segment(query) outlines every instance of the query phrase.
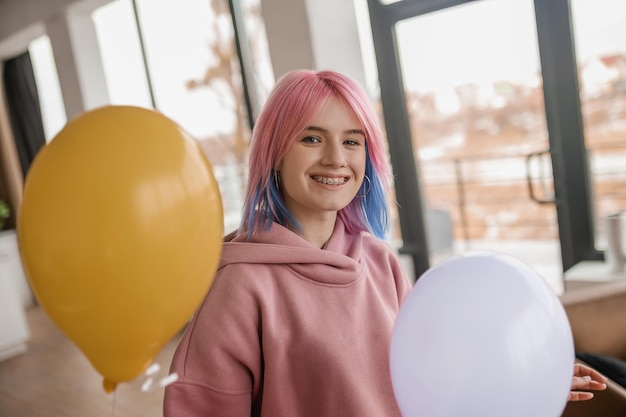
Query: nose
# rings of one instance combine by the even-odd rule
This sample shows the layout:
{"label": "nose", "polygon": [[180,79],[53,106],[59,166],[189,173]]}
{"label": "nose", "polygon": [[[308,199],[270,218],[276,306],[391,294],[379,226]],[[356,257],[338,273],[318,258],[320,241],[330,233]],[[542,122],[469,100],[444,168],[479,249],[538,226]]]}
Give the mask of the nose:
{"label": "nose", "polygon": [[334,141],[326,143],[323,156],[321,163],[328,166],[335,167],[343,167],[347,165],[347,161],[344,149],[341,142],[338,143]]}

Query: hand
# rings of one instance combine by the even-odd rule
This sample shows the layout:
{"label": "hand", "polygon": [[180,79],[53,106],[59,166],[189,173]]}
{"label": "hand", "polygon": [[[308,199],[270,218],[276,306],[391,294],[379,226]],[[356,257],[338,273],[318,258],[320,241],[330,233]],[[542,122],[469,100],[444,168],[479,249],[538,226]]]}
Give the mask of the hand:
{"label": "hand", "polygon": [[574,366],[574,374],[568,401],[581,401],[593,399],[594,394],[590,392],[578,391],[579,390],[605,390],[607,387],[606,383],[608,379],[593,369],[577,362]]}

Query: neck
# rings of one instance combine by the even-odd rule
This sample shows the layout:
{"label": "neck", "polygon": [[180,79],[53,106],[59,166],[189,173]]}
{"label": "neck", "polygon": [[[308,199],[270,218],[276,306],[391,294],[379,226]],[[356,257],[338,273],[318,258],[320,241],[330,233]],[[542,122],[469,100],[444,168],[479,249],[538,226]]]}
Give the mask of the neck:
{"label": "neck", "polygon": [[293,230],[293,231],[313,245],[319,248],[323,248],[332,235],[337,217],[335,212],[335,216],[327,216],[324,218],[310,218],[303,222],[298,219],[300,223],[301,229],[297,231]]}

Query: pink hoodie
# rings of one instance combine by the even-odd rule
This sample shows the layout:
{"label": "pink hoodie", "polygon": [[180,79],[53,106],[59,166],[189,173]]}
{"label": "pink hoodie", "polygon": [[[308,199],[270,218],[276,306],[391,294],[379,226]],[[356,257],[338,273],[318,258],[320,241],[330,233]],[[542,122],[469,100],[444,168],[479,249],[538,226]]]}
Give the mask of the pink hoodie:
{"label": "pink hoodie", "polygon": [[401,416],[393,395],[389,370],[389,344],[394,322],[401,302],[410,290],[410,285],[394,252],[387,244],[369,235],[348,235],[342,222],[338,220],[333,235],[323,251],[282,226],[274,224],[270,232],[256,234],[250,242],[241,237],[229,237],[224,245],[221,262],[212,288],[190,324],[174,355],[171,371],[179,374],[179,380],[165,389],[164,417],[233,417],[237,416],[290,417],[369,417],[388,417]]}

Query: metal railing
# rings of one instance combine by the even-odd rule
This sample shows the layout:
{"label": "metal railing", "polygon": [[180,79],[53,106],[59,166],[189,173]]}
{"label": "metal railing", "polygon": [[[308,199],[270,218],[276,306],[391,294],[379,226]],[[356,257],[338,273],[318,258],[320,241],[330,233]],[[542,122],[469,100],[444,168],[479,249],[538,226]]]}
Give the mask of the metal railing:
{"label": "metal railing", "polygon": [[[549,149],[525,153],[519,153],[446,158],[421,159],[419,164],[424,191],[429,207],[448,211],[452,219],[455,237],[465,240],[492,238],[537,239],[556,238],[558,234],[556,215],[554,207],[554,188]],[[626,143],[598,144],[588,148],[588,154],[594,191],[593,195],[596,218],[600,218],[611,212],[626,211]]]}

